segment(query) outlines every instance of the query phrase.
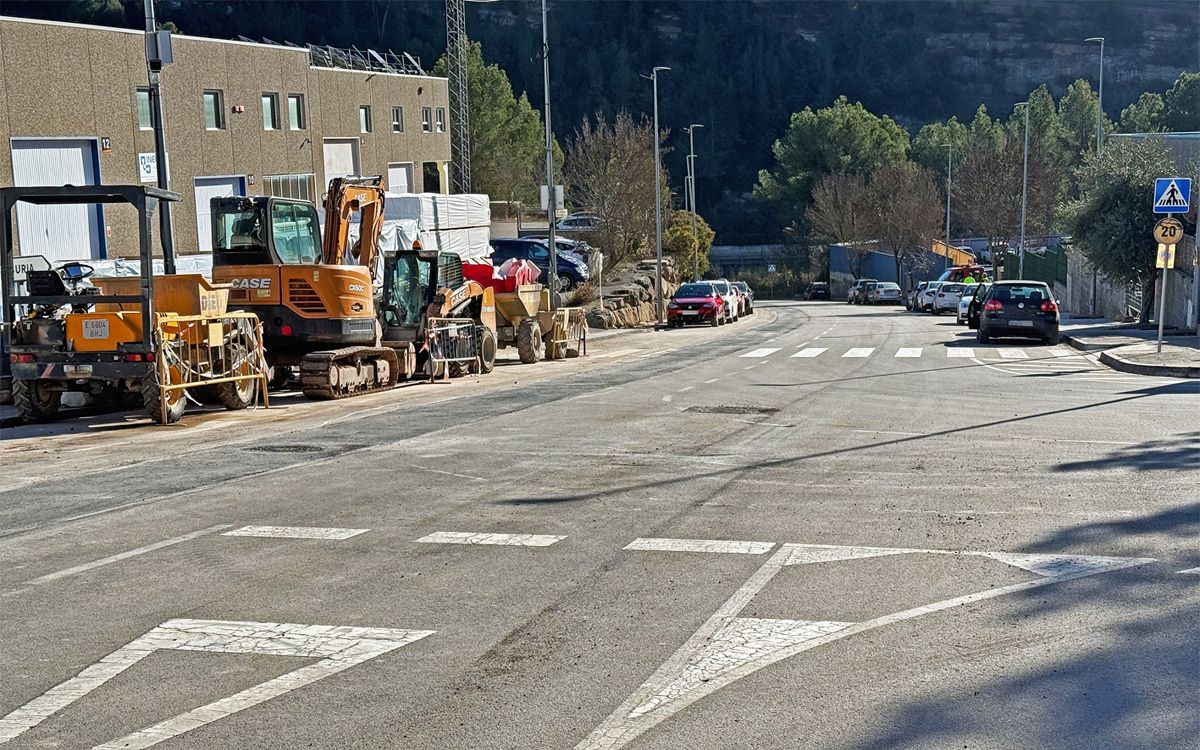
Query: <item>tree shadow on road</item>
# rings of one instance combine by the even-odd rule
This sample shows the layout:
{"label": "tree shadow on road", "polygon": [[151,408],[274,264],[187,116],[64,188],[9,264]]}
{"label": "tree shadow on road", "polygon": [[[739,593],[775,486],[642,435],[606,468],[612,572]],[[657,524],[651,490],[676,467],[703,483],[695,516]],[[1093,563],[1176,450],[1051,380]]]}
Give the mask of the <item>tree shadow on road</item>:
{"label": "tree shadow on road", "polygon": [[1090,460],[1061,463],[1051,469],[1060,472],[1088,471],[1121,468],[1127,468],[1139,471],[1167,471],[1178,470],[1183,467],[1195,465],[1200,457],[1200,432],[1182,433],[1169,438],[1148,441],[1116,449],[1104,457]]}

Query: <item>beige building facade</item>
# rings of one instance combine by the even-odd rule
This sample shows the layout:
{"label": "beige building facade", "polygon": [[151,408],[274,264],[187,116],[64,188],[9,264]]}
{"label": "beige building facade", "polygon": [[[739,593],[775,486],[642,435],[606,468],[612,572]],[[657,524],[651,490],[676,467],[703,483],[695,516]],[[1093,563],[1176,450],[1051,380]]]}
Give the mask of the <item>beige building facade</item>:
{"label": "beige building facade", "polygon": [[[400,73],[330,67],[330,58],[310,54],[310,49],[175,35],[172,62],[163,69],[162,92],[170,188],[184,197],[172,207],[174,244],[179,256],[211,250],[208,199],[225,195],[275,195],[319,201],[330,178],[352,174],[383,175],[391,192],[448,192],[450,145],[447,80],[421,73]],[[154,184],[157,168],[146,75],[144,35],[138,31],[0,17],[0,185]],[[16,232],[21,254],[43,254],[51,260],[136,256],[136,221],[131,207],[42,207],[18,206]]]}

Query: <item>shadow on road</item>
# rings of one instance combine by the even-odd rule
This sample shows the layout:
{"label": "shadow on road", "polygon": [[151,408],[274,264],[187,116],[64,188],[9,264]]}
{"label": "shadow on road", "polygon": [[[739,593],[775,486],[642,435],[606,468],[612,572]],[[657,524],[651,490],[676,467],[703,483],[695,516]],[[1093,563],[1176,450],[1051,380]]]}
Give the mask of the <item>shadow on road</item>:
{"label": "shadow on road", "polygon": [[[1108,455],[1102,458],[1058,464],[1051,470],[1061,472],[1084,471],[1119,468],[1129,468],[1140,471],[1166,471],[1177,470],[1181,467],[1195,465],[1200,457],[1200,431],[1178,435],[1170,438],[1148,441],[1131,446],[1124,446],[1113,451]],[[1200,521],[1200,512],[1197,512],[1197,520]]]}

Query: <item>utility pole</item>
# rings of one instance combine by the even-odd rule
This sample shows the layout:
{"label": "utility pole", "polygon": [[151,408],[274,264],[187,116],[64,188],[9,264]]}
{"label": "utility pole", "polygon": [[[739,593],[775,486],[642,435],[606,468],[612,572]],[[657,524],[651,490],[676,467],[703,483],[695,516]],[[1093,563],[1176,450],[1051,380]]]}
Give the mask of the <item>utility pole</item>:
{"label": "utility pole", "polygon": [[546,0],[541,0],[544,87],[545,109],[546,175],[547,198],[548,242],[550,261],[550,292],[551,309],[557,309],[558,305],[557,297],[559,290],[557,267],[557,248],[555,235],[556,201],[554,177],[553,139],[551,121],[549,48],[548,43],[547,11]]}
{"label": "utility pole", "polygon": [[1024,102],[1025,108],[1024,160],[1023,167],[1020,231],[1019,262],[1018,278],[1024,279],[1024,272],[1023,274],[1026,246],[1027,181],[1028,173],[1029,138],[1029,114],[1030,106],[1028,101]]}
{"label": "utility pole", "polygon": [[653,126],[655,177],[655,193],[656,257],[657,261],[656,266],[656,326],[664,325],[664,294],[662,265],[663,261],[662,250],[662,216],[661,193],[661,169],[658,100],[658,73],[662,71],[669,71],[670,67],[660,66],[655,66],[650,77],[653,84]]}
{"label": "utility pole", "polygon": [[946,207],[945,232],[945,241],[947,246],[950,247],[951,231],[950,233],[951,209],[952,171],[952,157],[953,143],[942,144],[948,149],[947,160],[947,186],[946,190],[947,194]]}
{"label": "utility pole", "polygon": [[689,154],[687,158],[688,171],[689,175],[686,188],[691,209],[691,225],[692,235],[697,244],[693,268],[693,281],[699,281],[699,241],[697,233],[695,190],[696,177],[695,172],[694,132],[695,128],[702,128],[703,124],[692,124],[686,128],[689,136]]}
{"label": "utility pole", "polygon": [[[160,76],[163,66],[173,62],[170,31],[158,31],[155,13],[155,0],[144,0],[145,27],[145,42],[150,104],[155,143],[157,187],[168,191],[169,186],[165,131],[161,98]],[[176,270],[171,213],[171,202],[159,201],[160,232],[164,258],[164,269],[166,274],[175,274]]]}
{"label": "utility pole", "polygon": [[[1085,40],[1085,44],[1096,42],[1100,43],[1099,64],[1098,100],[1096,153],[1098,158],[1102,150],[1103,138],[1103,99],[1104,47],[1105,37],[1093,37]],[[1098,271],[1093,265],[1092,278],[1091,307],[1091,317],[1097,317]]]}

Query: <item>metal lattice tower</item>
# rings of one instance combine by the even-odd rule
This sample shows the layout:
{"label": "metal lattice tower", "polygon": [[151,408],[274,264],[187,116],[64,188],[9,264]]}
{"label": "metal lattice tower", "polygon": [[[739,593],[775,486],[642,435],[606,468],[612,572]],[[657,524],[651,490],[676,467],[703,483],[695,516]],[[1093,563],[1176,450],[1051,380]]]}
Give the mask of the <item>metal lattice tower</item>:
{"label": "metal lattice tower", "polygon": [[471,161],[469,131],[467,50],[467,38],[465,28],[465,0],[446,0],[447,50],[452,162],[451,167],[451,183],[455,193],[466,193],[471,191]]}

